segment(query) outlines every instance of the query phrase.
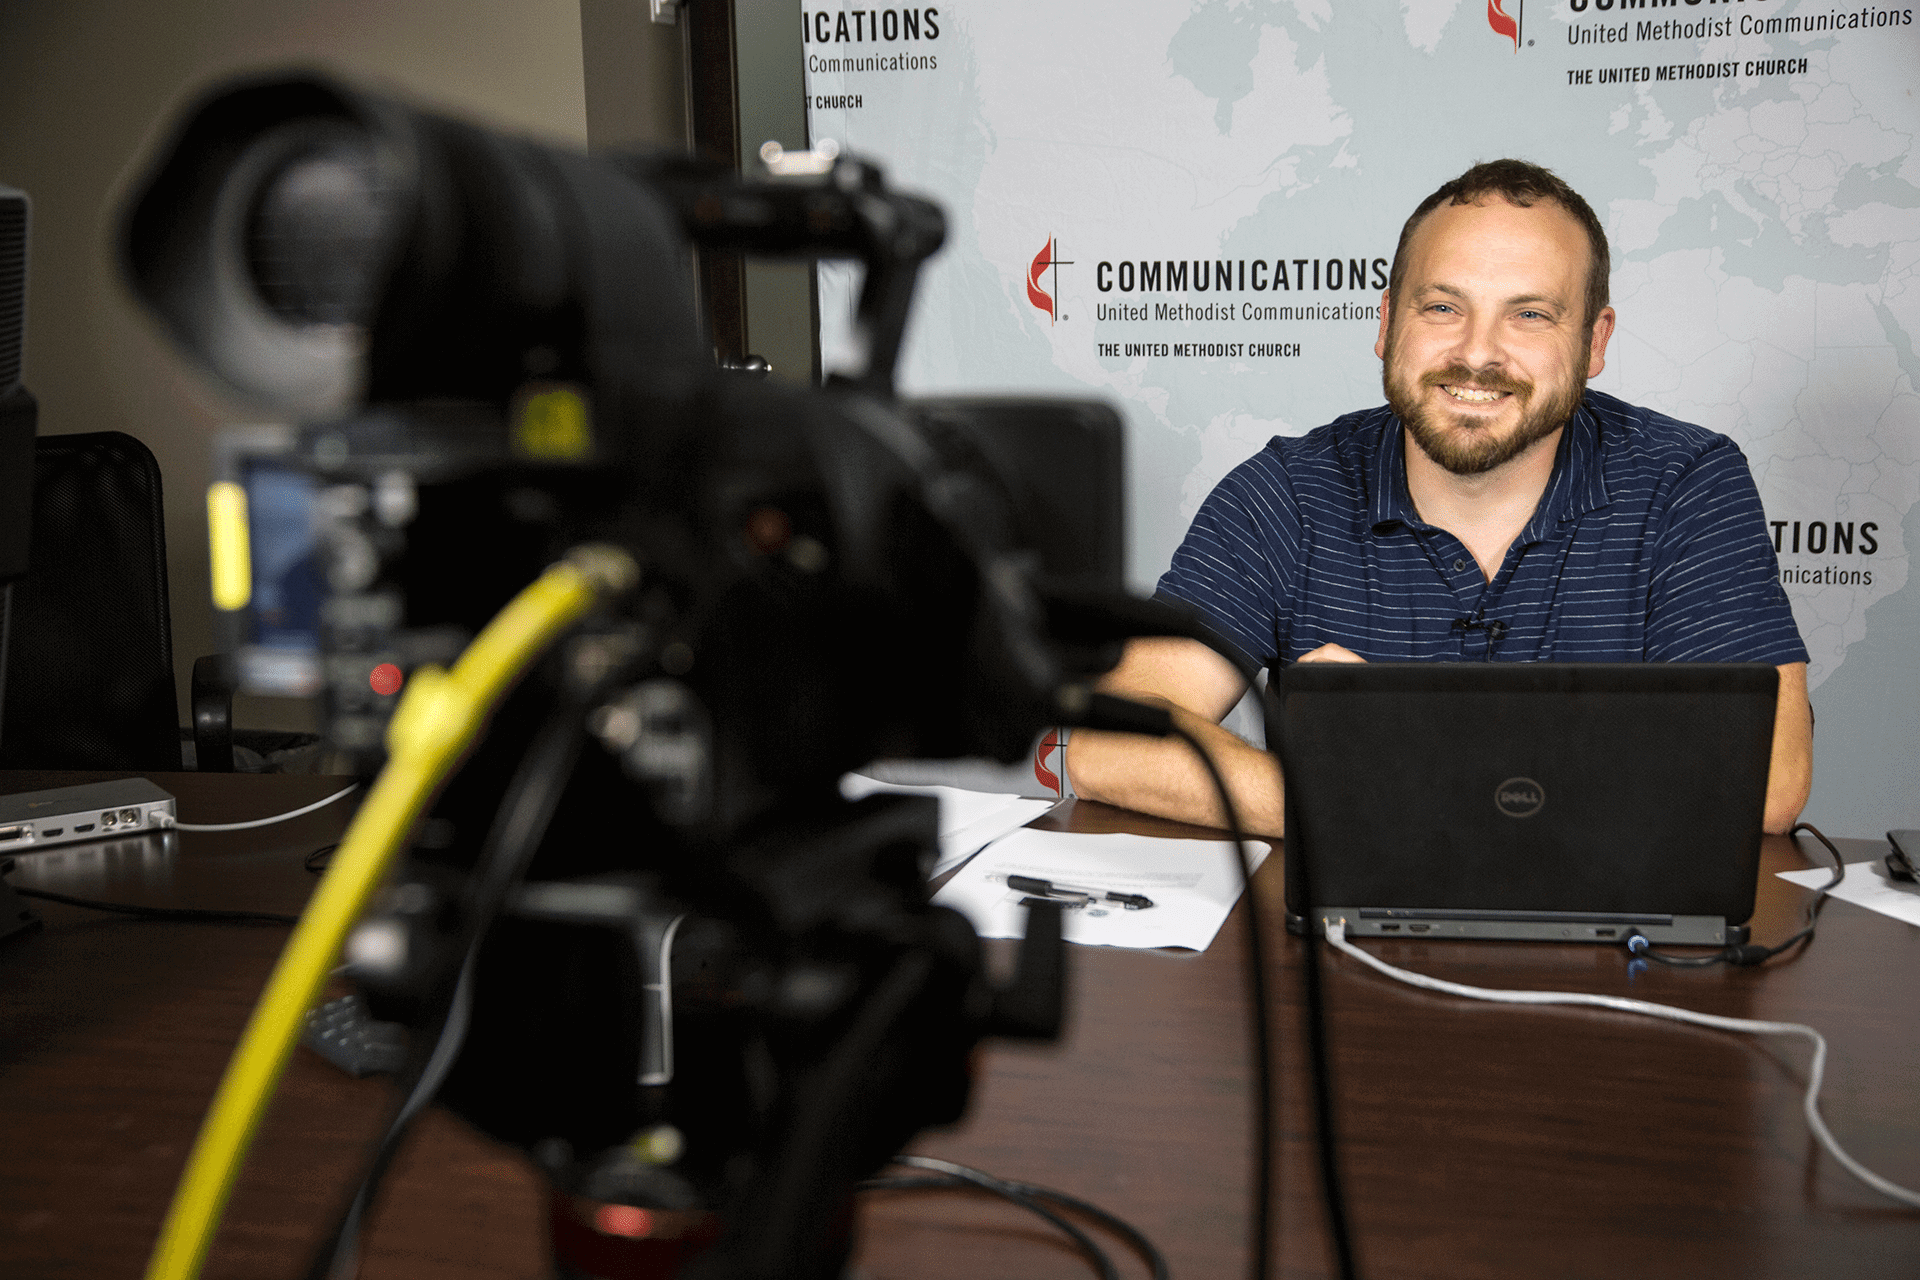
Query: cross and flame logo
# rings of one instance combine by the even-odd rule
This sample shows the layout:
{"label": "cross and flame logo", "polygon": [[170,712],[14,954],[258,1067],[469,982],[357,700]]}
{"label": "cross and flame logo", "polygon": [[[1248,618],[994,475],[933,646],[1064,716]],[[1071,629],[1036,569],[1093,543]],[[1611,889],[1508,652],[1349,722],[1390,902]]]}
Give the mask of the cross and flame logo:
{"label": "cross and flame logo", "polygon": [[[1048,314],[1051,325],[1060,319],[1055,298],[1058,292],[1058,267],[1072,264],[1070,260],[1061,260],[1058,256],[1058,243],[1056,238],[1050,236],[1028,266],[1025,283],[1028,300],[1037,309]],[[1052,294],[1042,287],[1042,278],[1050,270],[1053,274],[1048,282],[1053,290]]]}
{"label": "cross and flame logo", "polygon": [[1524,0],[1513,0],[1517,8],[1512,16],[1503,10],[1503,0],[1487,0],[1487,20],[1490,27],[1496,34],[1510,38],[1513,42],[1516,54],[1520,46],[1520,20],[1523,16]]}

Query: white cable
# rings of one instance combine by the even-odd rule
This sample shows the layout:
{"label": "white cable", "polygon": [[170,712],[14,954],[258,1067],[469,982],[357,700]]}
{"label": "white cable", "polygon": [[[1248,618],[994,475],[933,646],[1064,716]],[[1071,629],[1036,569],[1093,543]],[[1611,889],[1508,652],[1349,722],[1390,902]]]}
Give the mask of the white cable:
{"label": "white cable", "polygon": [[323,799],[294,810],[276,815],[248,821],[218,824],[192,824],[179,822],[165,815],[160,816],[160,825],[185,832],[216,832],[246,830],[274,824],[296,818],[324,807],[346,796],[358,788],[360,784],[355,783]]}
{"label": "white cable", "polygon": [[1398,968],[1378,959],[1345,939],[1345,918],[1325,921],[1326,938],[1333,946],[1387,976],[1416,987],[1473,999],[1502,1003],[1584,1005],[1661,1018],[1735,1032],[1804,1037],[1814,1045],[1803,1109],[1809,1128],[1842,1168],[1874,1190],[1911,1206],[1920,1207],[1920,1192],[1905,1188],[1869,1170],[1845,1152],[1834,1139],[1818,1110],[1818,1095],[1822,1084],[1828,1044],[1817,1030],[1805,1024],[1744,1019],[1708,1014],[1635,999],[1582,993],[1488,989],[1446,981]]}

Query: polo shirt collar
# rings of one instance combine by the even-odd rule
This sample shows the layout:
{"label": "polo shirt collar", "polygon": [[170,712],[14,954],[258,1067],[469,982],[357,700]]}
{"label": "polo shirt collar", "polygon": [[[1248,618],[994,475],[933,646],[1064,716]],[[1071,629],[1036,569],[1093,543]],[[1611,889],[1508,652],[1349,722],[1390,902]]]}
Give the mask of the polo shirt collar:
{"label": "polo shirt collar", "polygon": [[[1522,544],[1542,541],[1561,525],[1608,504],[1610,500],[1605,483],[1599,421],[1584,398],[1564,429],[1546,492],[1520,537]],[[1421,529],[1432,528],[1419,518],[1408,489],[1404,461],[1404,428],[1392,411],[1383,409],[1381,438],[1369,472],[1368,519],[1374,532],[1382,532],[1395,523]]]}
{"label": "polo shirt collar", "polygon": [[1390,409],[1383,408],[1381,436],[1369,473],[1369,523],[1374,533],[1383,532],[1392,525],[1402,523],[1422,530],[1428,527],[1417,515],[1407,485],[1403,454],[1405,434],[1403,426]]}
{"label": "polo shirt collar", "polygon": [[1604,479],[1604,463],[1599,421],[1584,396],[1581,404],[1569,420],[1558,448],[1555,464],[1546,491],[1519,539],[1524,545],[1543,541],[1557,529],[1589,512],[1608,505],[1610,500]]}

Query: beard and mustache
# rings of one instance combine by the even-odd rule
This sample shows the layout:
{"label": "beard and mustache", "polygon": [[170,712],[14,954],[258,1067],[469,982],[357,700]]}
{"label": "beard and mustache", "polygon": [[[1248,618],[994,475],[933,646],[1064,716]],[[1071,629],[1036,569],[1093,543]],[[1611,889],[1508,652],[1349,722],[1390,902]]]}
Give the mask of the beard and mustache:
{"label": "beard and mustache", "polygon": [[[1580,403],[1587,382],[1577,362],[1571,379],[1557,392],[1536,400],[1537,385],[1490,370],[1476,370],[1457,362],[1414,379],[1397,369],[1395,333],[1390,327],[1384,354],[1383,380],[1388,404],[1425,455],[1448,472],[1463,476],[1481,475],[1510,461],[1563,426]],[[1450,414],[1443,408],[1429,408],[1421,393],[1423,389],[1447,384],[1508,393],[1519,403],[1520,420],[1508,434],[1500,434],[1495,425],[1469,413]]]}

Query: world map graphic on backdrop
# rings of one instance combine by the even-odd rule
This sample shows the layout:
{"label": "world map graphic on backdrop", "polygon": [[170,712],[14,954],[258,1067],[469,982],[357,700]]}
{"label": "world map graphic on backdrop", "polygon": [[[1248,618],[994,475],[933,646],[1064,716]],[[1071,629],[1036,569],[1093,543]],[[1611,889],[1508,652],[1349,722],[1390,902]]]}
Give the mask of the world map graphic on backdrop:
{"label": "world map graphic on backdrop", "polygon": [[[1131,580],[1150,587],[1212,484],[1274,434],[1297,434],[1382,398],[1374,343],[1381,290],[1403,218],[1423,195],[1476,160],[1512,154],[1551,166],[1591,200],[1610,231],[1619,329],[1597,388],[1730,435],[1751,460],[1818,689],[1869,634],[1871,606],[1907,588],[1912,511],[1920,489],[1920,164],[1912,148],[1920,114],[1909,86],[1920,48],[1913,10],[1813,0],[1404,0],[1334,6],[1330,0],[1209,0],[1186,6],[1139,0],[965,0],[915,10],[804,10],[812,134],[882,160],[899,187],[933,194],[949,211],[949,245],[924,275],[901,377],[907,392],[1002,390],[1107,396],[1129,421]],[[828,269],[821,280],[823,342],[830,367],[848,329],[854,274]]]}

